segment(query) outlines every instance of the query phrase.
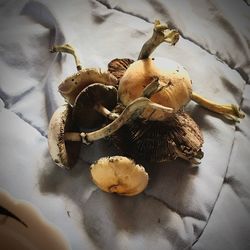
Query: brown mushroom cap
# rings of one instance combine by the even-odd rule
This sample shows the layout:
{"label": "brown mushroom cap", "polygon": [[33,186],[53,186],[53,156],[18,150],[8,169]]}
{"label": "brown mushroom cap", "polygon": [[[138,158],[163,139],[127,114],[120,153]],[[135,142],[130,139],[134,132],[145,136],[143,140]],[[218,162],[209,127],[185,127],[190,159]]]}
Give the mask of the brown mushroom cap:
{"label": "brown mushroom cap", "polygon": [[[173,61],[167,59],[159,58],[155,59],[147,58],[149,59],[139,60],[131,64],[125,72],[123,76],[120,80],[118,91],[119,97],[122,103],[126,106],[132,101],[142,95],[143,89],[151,82],[154,77],[158,77],[160,82],[165,86],[163,89],[155,94],[150,98],[152,101],[167,107],[173,108],[175,112],[176,112],[188,102],[190,101],[192,92],[191,80],[186,70],[180,65]],[[170,115],[165,113],[158,111],[152,115],[152,110],[148,109],[144,111],[143,116],[145,119],[156,120],[164,120]]]}
{"label": "brown mushroom cap", "polygon": [[59,86],[58,89],[60,93],[71,106],[73,106],[76,98],[81,91],[86,87],[91,84],[96,83],[96,82],[108,85],[117,86],[117,80],[115,76],[108,72],[103,72],[99,69],[91,68],[87,69],[83,69],[79,71],[71,76],[66,78]]}
{"label": "brown mushroom cap", "polygon": [[81,142],[65,141],[64,138],[64,133],[69,132],[78,131],[72,122],[72,108],[67,104],[58,108],[54,113],[50,121],[48,131],[48,137],[49,151],[52,158],[57,165],[63,168],[70,169],[75,164],[78,159],[79,151],[80,153]]}
{"label": "brown mushroom cap", "polygon": [[91,128],[99,126],[100,123],[103,122],[105,117],[97,111],[96,112],[95,106],[100,105],[104,107],[109,110],[112,110],[116,106],[117,102],[117,90],[114,86],[110,86],[99,83],[95,83],[88,86],[80,92],[75,101],[73,109],[73,114],[74,120],[78,125],[79,127],[84,128]]}
{"label": "brown mushroom cap", "polygon": [[114,59],[108,63],[108,71],[114,75],[118,80],[122,77],[129,66],[131,64],[135,61],[133,60],[128,58],[124,58],[120,59],[118,58],[116,58]]}
{"label": "brown mushroom cap", "polygon": [[146,187],[148,183],[148,175],[143,166],[137,165],[134,161],[123,156],[113,156],[111,157],[104,157],[100,159],[95,163],[91,165],[90,169],[92,178],[95,184],[101,189],[106,192],[116,193],[122,195],[131,196],[136,195],[143,191]]}
{"label": "brown mushroom cap", "polygon": [[123,153],[132,157],[137,161],[149,161],[157,163],[175,160],[175,159],[179,157],[196,164],[203,157],[203,153],[201,149],[203,144],[203,136],[201,131],[195,121],[186,113],[182,111],[179,111],[171,117],[169,117],[167,121],[147,121],[140,119],[138,119],[130,123],[125,126],[112,136],[113,142]]}

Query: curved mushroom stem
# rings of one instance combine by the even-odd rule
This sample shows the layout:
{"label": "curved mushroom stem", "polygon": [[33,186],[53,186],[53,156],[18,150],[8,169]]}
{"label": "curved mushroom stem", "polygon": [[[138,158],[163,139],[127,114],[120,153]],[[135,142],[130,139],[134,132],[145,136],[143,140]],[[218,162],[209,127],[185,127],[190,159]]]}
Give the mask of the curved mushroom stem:
{"label": "curved mushroom stem", "polygon": [[80,62],[79,58],[76,53],[74,48],[70,45],[69,44],[65,44],[63,45],[57,45],[53,46],[51,50],[50,51],[51,53],[58,52],[62,52],[71,54],[74,57],[76,65],[78,71],[82,69],[82,66]]}
{"label": "curved mushroom stem", "polygon": [[138,60],[149,58],[149,57],[156,48],[163,42],[169,43],[171,45],[175,45],[179,39],[179,35],[178,31],[173,29],[169,29],[167,25],[161,24],[159,20],[156,20],[154,24],[154,28],[152,37],[147,41],[144,44],[139,55]]}
{"label": "curved mushroom stem", "polygon": [[[157,77],[155,77],[149,85],[147,85],[143,91],[142,96],[143,97],[149,98],[154,94],[158,92],[163,88],[165,87],[164,85],[159,82],[159,78]],[[119,117],[119,114],[112,112],[103,106],[104,105],[99,104],[94,107],[97,112],[101,114],[105,117],[112,121]]]}
{"label": "curved mushroom stem", "polygon": [[145,109],[145,108],[149,107],[155,110],[161,110],[168,113],[172,113],[173,109],[158,104],[151,101],[147,98],[143,97],[139,97],[129,104],[124,110],[118,118],[111,123],[106,126],[105,127],[93,132],[87,133],[82,132],[81,135],[83,143],[87,144],[94,141],[98,140],[111,135],[129,121],[129,120],[137,118]]}
{"label": "curved mushroom stem", "polygon": [[124,110],[118,118],[113,121],[113,122],[102,128],[96,131],[87,133],[83,132],[81,133],[69,132],[65,133],[64,138],[64,140],[74,141],[78,141],[82,140],[83,144],[88,144],[92,142],[103,138],[111,135],[129,121],[129,120],[137,118],[145,109],[149,107],[155,110],[160,110],[168,113],[172,113],[174,109],[160,105],[149,100],[148,98],[144,97],[139,97],[129,104]]}
{"label": "curved mushroom stem", "polygon": [[239,122],[239,118],[244,118],[245,116],[244,112],[241,111],[239,107],[233,104],[229,104],[221,105],[213,102],[193,92],[191,97],[191,101],[192,100],[205,108],[209,110],[222,115],[226,118],[230,120],[232,120],[236,122]]}
{"label": "curved mushroom stem", "polygon": [[110,120],[114,120],[119,117],[119,114],[115,113],[112,112],[100,104],[96,105],[95,105],[94,109],[99,113]]}

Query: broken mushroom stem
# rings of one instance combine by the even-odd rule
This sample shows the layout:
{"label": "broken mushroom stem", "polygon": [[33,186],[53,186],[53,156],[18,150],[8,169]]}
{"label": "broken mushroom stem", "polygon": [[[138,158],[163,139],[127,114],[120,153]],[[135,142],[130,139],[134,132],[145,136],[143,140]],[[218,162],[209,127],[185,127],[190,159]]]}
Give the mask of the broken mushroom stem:
{"label": "broken mushroom stem", "polygon": [[173,112],[173,109],[161,105],[153,102],[148,99],[149,98],[143,97],[139,97],[129,104],[123,111],[120,116],[113,121],[113,122],[98,130],[97,131],[85,133],[85,132],[80,133],[70,132],[66,132],[64,135],[64,140],[67,141],[81,141],[85,144],[88,144],[92,142],[103,138],[111,135],[128,122],[133,119],[135,119],[140,116],[145,109],[149,107],[153,109],[154,110],[160,110],[164,112],[171,113]]}
{"label": "broken mushroom stem", "polygon": [[[141,97],[144,97],[149,99],[150,97],[164,88],[165,86],[160,82],[158,77],[154,77],[150,84],[145,87],[144,89]],[[102,105],[100,104],[96,104],[94,108],[97,112],[101,114],[105,117],[112,121],[118,118],[119,116],[119,114],[112,112],[106,108]]]}
{"label": "broken mushroom stem", "polygon": [[64,45],[57,45],[53,46],[51,50],[49,51],[52,53],[58,52],[62,52],[70,54],[74,57],[77,69],[79,71],[83,68],[80,62],[79,56],[76,54],[75,47],[74,49],[71,45],[67,44],[62,44]]}
{"label": "broken mushroom stem", "polygon": [[[150,84],[145,87],[144,89],[141,97],[145,97],[149,99],[150,97],[164,88],[165,86],[160,82],[158,77],[154,77]],[[114,120],[119,117],[119,114],[109,111],[109,110],[100,104],[98,104],[94,106],[95,110],[110,120]]]}
{"label": "broken mushroom stem", "polygon": [[112,112],[106,108],[102,105],[100,104],[98,104],[94,106],[95,111],[96,111],[102,115],[110,120],[114,120],[119,117],[119,114]]}
{"label": "broken mushroom stem", "polygon": [[226,118],[230,120],[232,120],[236,122],[239,122],[239,118],[244,118],[245,116],[244,112],[242,112],[238,106],[233,104],[226,104],[224,105],[218,104],[207,99],[193,92],[192,93],[191,100],[192,100],[200,105],[205,108],[209,110],[222,115]]}
{"label": "broken mushroom stem", "polygon": [[145,87],[143,91],[142,96],[143,97],[149,98],[156,93],[160,91],[165,87],[167,86],[163,84],[159,79],[159,77],[155,76],[151,82]]}
{"label": "broken mushroom stem", "polygon": [[139,55],[138,60],[149,58],[149,57],[156,48],[163,42],[169,43],[170,45],[174,45],[178,42],[179,38],[179,34],[177,30],[173,29],[169,29],[167,25],[161,24],[159,20],[156,20],[154,24],[154,28],[152,37],[144,43],[144,44]]}

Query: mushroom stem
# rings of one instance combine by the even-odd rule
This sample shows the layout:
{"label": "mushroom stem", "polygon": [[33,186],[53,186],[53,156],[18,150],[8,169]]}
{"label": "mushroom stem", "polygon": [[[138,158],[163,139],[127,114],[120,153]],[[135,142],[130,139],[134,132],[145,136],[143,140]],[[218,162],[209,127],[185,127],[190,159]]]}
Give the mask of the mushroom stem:
{"label": "mushroom stem", "polygon": [[172,113],[173,109],[161,105],[153,102],[148,99],[149,98],[143,97],[139,97],[129,104],[123,111],[119,117],[114,120],[114,121],[102,128],[96,131],[87,133],[83,132],[82,133],[70,132],[66,132],[64,135],[64,140],[67,141],[78,141],[83,140],[81,141],[85,144],[89,144],[89,143],[103,138],[109,136],[120,128],[130,120],[133,119],[137,118],[144,110],[144,109],[149,107],[155,110],[161,110],[168,113]]}
{"label": "mushroom stem", "polygon": [[[147,85],[143,91],[142,97],[150,98],[151,96],[159,91],[163,88],[164,88],[164,85],[159,82],[159,78],[157,77],[155,77],[149,85]],[[112,112],[103,106],[104,105],[99,104],[97,105],[95,105],[94,109],[99,113],[101,114],[105,117],[112,121],[119,117],[119,114]]]}
{"label": "mushroom stem", "polygon": [[226,118],[230,120],[232,120],[236,122],[239,122],[239,118],[244,118],[245,116],[244,112],[242,112],[238,106],[233,104],[229,104],[221,105],[213,102],[193,92],[191,98],[192,100],[205,108],[209,110],[222,115]]}
{"label": "mushroom stem", "polygon": [[79,58],[76,53],[74,48],[70,45],[69,44],[66,44],[62,45],[57,45],[53,46],[51,50],[49,51],[53,53],[56,52],[62,52],[71,54],[74,57],[76,65],[78,71],[82,69],[82,66],[80,62]]}
{"label": "mushroom stem", "polygon": [[157,76],[151,81],[153,82],[151,82],[144,88],[142,96],[145,97],[150,98],[150,97],[164,88],[164,85],[159,82],[159,78]]}
{"label": "mushroom stem", "polygon": [[145,109],[145,108],[149,107],[155,110],[161,110],[168,113],[172,113],[173,109],[161,105],[153,102],[151,101],[147,98],[143,97],[139,97],[129,104],[124,110],[118,118],[111,123],[104,127],[96,131],[87,133],[82,132],[81,135],[83,143],[87,144],[94,141],[101,139],[112,134],[120,128],[130,120],[133,119],[137,118]]}
{"label": "mushroom stem", "polygon": [[81,136],[79,132],[65,132],[64,136],[64,140],[67,141],[81,141]]}
{"label": "mushroom stem", "polygon": [[110,120],[114,120],[120,116],[116,113],[114,113],[110,111],[102,105],[100,104],[97,105],[96,104],[94,108],[98,113],[102,114],[102,115]]}
{"label": "mushroom stem", "polygon": [[175,45],[179,39],[179,32],[173,29],[169,29],[167,25],[161,24],[159,20],[156,20],[154,24],[154,28],[152,37],[144,43],[144,44],[139,55],[138,60],[149,58],[149,57],[152,53],[162,42],[166,42],[170,44],[171,45]]}

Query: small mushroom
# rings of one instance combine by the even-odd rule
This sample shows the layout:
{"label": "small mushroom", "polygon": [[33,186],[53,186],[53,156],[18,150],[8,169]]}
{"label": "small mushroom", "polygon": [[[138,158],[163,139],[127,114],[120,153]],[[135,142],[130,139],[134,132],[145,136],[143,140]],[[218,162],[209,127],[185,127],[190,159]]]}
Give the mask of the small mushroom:
{"label": "small mushroom", "polygon": [[117,102],[117,90],[114,86],[110,86],[99,83],[95,83],[90,85],[83,89],[77,97],[74,104],[73,110],[73,114],[74,120],[78,125],[79,127],[84,128],[91,128],[99,126],[100,123],[103,122],[103,118],[107,117],[110,121],[115,119],[120,115],[110,112],[116,106]]}
{"label": "small mushroom", "polygon": [[54,161],[58,166],[63,168],[70,169],[76,163],[80,151],[81,143],[78,141],[65,141],[64,135],[69,131],[74,132],[78,131],[76,127],[72,121],[72,109],[67,103],[57,109],[54,113],[50,121],[48,131],[48,139],[49,151],[51,156]]}
{"label": "small mushroom", "polygon": [[59,85],[58,90],[63,97],[65,98],[66,102],[73,106],[76,98],[81,91],[86,87],[91,84],[96,83],[100,83],[108,85],[117,86],[118,81],[116,77],[110,73],[102,70],[98,68],[83,68],[80,62],[79,58],[76,54],[75,50],[69,43],[64,45],[59,45],[52,48],[51,52],[63,52],[68,53],[74,56],[77,67],[78,72],[68,77]]}
{"label": "small mushroom", "polygon": [[148,183],[148,175],[143,166],[137,164],[132,160],[126,157],[122,156],[113,156],[111,157],[104,157],[100,159],[95,163],[91,165],[90,169],[92,178],[94,183],[102,190],[106,192],[115,193],[122,195],[129,196],[137,195],[143,191],[146,187]]}

